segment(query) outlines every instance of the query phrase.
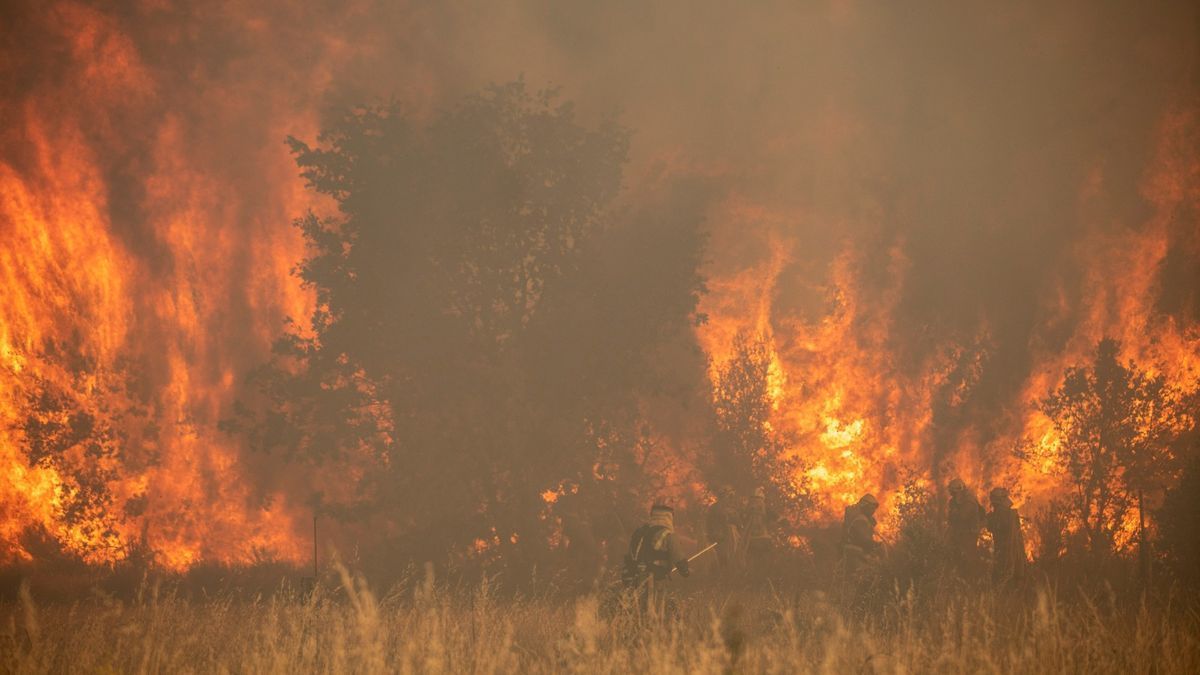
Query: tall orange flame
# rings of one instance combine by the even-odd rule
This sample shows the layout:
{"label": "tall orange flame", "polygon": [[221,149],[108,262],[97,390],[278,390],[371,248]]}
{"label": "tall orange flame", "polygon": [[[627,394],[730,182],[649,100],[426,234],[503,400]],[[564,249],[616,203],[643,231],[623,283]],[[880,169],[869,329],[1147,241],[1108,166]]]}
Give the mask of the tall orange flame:
{"label": "tall orange flame", "polygon": [[[311,300],[288,273],[303,251],[301,239],[285,225],[307,205],[282,138],[313,127],[312,114],[279,87],[252,98],[257,83],[235,59],[228,74],[195,70],[187,82],[174,81],[178,71],[154,63],[187,36],[169,33],[138,41],[117,18],[81,4],[61,1],[35,14],[21,27],[59,50],[55,71],[48,71],[3,105],[6,129],[0,140],[0,275],[6,292],[0,303],[0,550],[8,561],[30,558],[25,537],[33,527],[90,563],[107,563],[143,551],[168,568],[182,569],[201,560],[244,562],[258,556],[297,560],[307,549],[282,486],[252,475],[239,442],[216,429],[237,394],[235,384],[249,366],[263,359],[285,316],[306,317]],[[267,128],[243,144],[233,137],[263,118]],[[236,30],[261,31],[254,16],[234,16]],[[38,435],[49,438],[45,453],[26,454]],[[161,8],[142,8],[150,23]],[[29,407],[40,396],[56,405]],[[321,79],[321,65],[306,77]]]}
{"label": "tall orange flame", "polygon": [[[1145,170],[1141,191],[1154,212],[1148,221],[1114,228],[1110,222],[1092,223],[1075,250],[1082,278],[1061,280],[1082,285],[1080,306],[1069,307],[1064,289],[1048,289],[1038,334],[1030,337],[1036,353],[1022,389],[1003,409],[992,411],[1002,430],[989,435],[982,428],[995,426],[995,419],[974,420],[961,429],[948,448],[939,448],[932,432],[934,405],[957,407],[977,383],[993,343],[986,320],[981,320],[976,335],[966,342],[941,337],[927,362],[900,367],[891,335],[909,264],[903,239],[890,246],[883,263],[863,253],[869,242],[849,240],[819,280],[806,282],[818,288],[824,304],[817,310],[780,305],[780,298],[795,296],[796,275],[785,276],[792,250],[805,242],[785,238],[787,220],[798,216],[736,201],[721,208],[714,219],[755,242],[763,253],[743,264],[717,269],[703,307],[710,321],[697,329],[699,340],[716,365],[730,358],[738,332],[751,332],[767,338],[779,374],[772,425],[790,444],[786,452],[806,459],[806,472],[820,512],[829,520],[864,493],[876,493],[886,510],[906,479],[932,488],[958,474],[981,491],[992,485],[1013,485],[1035,505],[1070,488],[1052,469],[1057,440],[1049,421],[1035,408],[1058,385],[1068,367],[1085,364],[1101,339],[1114,336],[1123,344],[1122,358],[1167,376],[1174,385],[1190,392],[1200,385],[1200,326],[1193,317],[1160,310],[1161,268],[1170,246],[1196,245],[1182,235],[1196,231],[1195,214],[1200,203],[1200,162],[1196,111],[1191,109],[1163,115],[1153,160]],[[1081,188],[1079,219],[1103,218],[1104,174],[1096,169]],[[1064,348],[1036,348],[1045,341],[1039,332],[1075,322]],[[1028,439],[1036,443],[1041,461],[1023,465],[1012,458],[1011,449]],[[863,287],[864,278],[885,280],[868,294]]]}
{"label": "tall orange flame", "polygon": [[[289,272],[304,253],[302,239],[286,223],[313,206],[282,140],[288,134],[312,139],[338,72],[385,50],[379,35],[366,35],[368,1],[333,7],[190,6],[147,0],[112,10],[73,0],[52,0],[13,13],[12,37],[0,47],[0,359],[0,563],[32,559],[42,538],[91,563],[104,564],[142,554],[176,570],[204,561],[243,562],[264,556],[297,562],[309,551],[307,477],[250,453],[238,438],[220,431],[248,370],[263,362],[288,317],[309,317],[314,300]],[[912,477],[933,489],[956,474],[975,486],[1014,485],[1032,506],[1067,489],[1052,467],[1059,440],[1035,406],[1106,337],[1120,338],[1126,358],[1190,391],[1200,386],[1200,325],[1189,310],[1164,306],[1164,270],[1175,254],[1200,261],[1200,112],[1193,101],[1163,113],[1138,187],[1150,215],[1144,221],[1116,222],[1108,200],[1127,180],[1099,161],[1078,190],[1075,246],[1057,278],[1041,290],[1035,329],[1020,338],[1031,359],[1010,396],[985,414],[972,409],[944,425],[937,411],[966,411],[1003,338],[985,315],[963,335],[929,331],[916,359],[897,345],[913,272],[913,243],[865,216],[821,224],[843,240],[817,269],[802,254],[810,244],[793,224],[819,218],[747,189],[728,188],[714,212],[709,291],[701,309],[710,319],[695,331],[716,372],[730,359],[739,334],[761,335],[768,343],[772,430],[787,442],[784,452],[804,459],[803,477],[826,520],[864,492],[875,492],[889,509],[901,485]],[[788,165],[796,144],[812,144],[816,158],[836,169],[844,149],[874,133],[868,120],[840,108],[881,76],[841,49],[892,35],[858,8],[839,2],[829,24],[807,14],[815,69],[747,79],[714,114],[695,136],[713,135],[739,113],[788,87],[830,86],[830,102],[798,112],[785,105],[760,119],[781,136],[741,147],[740,137],[713,141],[695,163],[721,167],[704,174],[716,184],[732,175],[757,175],[783,185],[800,173],[838,200],[842,189]],[[601,100],[622,78],[579,66],[590,59],[544,59],[562,46],[540,32],[523,53],[505,53],[469,76],[480,79],[531,55],[556,63],[548,70]],[[712,88],[681,85],[668,106],[646,95],[641,122],[655,144],[687,144],[690,127],[675,118],[728,85],[718,81]],[[728,56],[728,79],[742,76],[737,39],[750,35],[796,43],[790,28],[755,32],[766,13],[710,29],[730,40],[679,39]],[[1064,12],[1030,39],[1052,59],[1080,38]],[[418,114],[443,84],[416,59],[394,66],[417,91]],[[1003,41],[1036,11],[1006,8],[990,19],[1002,26],[987,37]],[[690,456],[662,471],[699,493]],[[953,100],[944,121],[957,129],[980,110]],[[697,438],[654,439],[679,454],[700,455]],[[662,53],[656,31],[630,31],[631,43]],[[1010,450],[1029,439],[1042,462],[1017,463]],[[442,48],[438,17],[413,42]],[[1175,51],[1142,45],[1152,66],[1176,58]],[[921,45],[907,65],[926,68],[939,53]],[[815,116],[816,122],[788,137],[793,113]],[[357,103],[372,89],[351,77],[345,86]],[[742,170],[738,163],[758,150],[764,171]],[[498,15],[514,31],[524,16],[516,11]],[[778,59],[765,45],[753,65]],[[648,147],[647,156],[671,155],[671,148]],[[468,35],[495,39],[489,25]],[[467,69],[455,54],[447,71]],[[666,173],[706,173],[670,165]],[[617,26],[626,16],[596,14]],[[907,34],[894,47],[912,50]]]}

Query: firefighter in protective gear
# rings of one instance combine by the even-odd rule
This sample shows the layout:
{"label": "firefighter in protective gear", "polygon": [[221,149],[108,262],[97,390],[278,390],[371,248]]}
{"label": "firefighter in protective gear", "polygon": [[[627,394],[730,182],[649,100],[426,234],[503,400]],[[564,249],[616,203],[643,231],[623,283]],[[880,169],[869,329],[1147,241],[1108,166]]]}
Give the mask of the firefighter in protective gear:
{"label": "firefighter in protective gear", "polygon": [[978,540],[981,533],[986,512],[972,493],[961,479],[955,478],[947,485],[950,496],[947,507],[947,537],[953,566],[964,577],[973,576],[979,560]]}
{"label": "firefighter in protective gear", "polygon": [[874,514],[879,504],[873,495],[865,494],[854,504],[846,507],[843,520],[840,594],[848,609],[858,615],[863,615],[872,607],[879,595],[879,572],[882,559],[882,544],[875,539],[876,520]]}
{"label": "firefighter in protective gear", "polygon": [[633,533],[626,559],[624,579],[627,586],[635,587],[650,581],[665,582],[675,570],[684,578],[690,575],[687,559],[680,551],[674,535],[673,508],[667,504],[659,502],[652,507],[649,519]]}
{"label": "firefighter in protective gear", "polygon": [[1008,491],[1001,486],[991,490],[990,497],[992,510],[987,516],[987,528],[991,533],[993,541],[993,583],[997,586],[1002,586],[1019,580],[1023,577],[1026,560],[1019,513],[1013,507]]}
{"label": "firefighter in protective gear", "polygon": [[757,577],[764,575],[770,566],[770,560],[773,550],[773,540],[769,525],[774,516],[767,511],[765,490],[760,486],[754,492],[747,505],[744,518],[744,528],[746,540],[746,557],[753,576]]}
{"label": "firefighter in protective gear", "polygon": [[733,489],[728,486],[723,486],[717,490],[717,500],[707,509],[705,521],[706,534],[709,541],[717,544],[716,551],[718,566],[722,574],[728,575],[736,571],[741,534],[737,516],[736,497]]}
{"label": "firefighter in protective gear", "polygon": [[879,503],[873,495],[866,494],[853,505],[846,507],[843,522],[843,563],[847,572],[851,575],[859,575],[879,561],[882,546],[875,538],[876,519],[874,515]]}

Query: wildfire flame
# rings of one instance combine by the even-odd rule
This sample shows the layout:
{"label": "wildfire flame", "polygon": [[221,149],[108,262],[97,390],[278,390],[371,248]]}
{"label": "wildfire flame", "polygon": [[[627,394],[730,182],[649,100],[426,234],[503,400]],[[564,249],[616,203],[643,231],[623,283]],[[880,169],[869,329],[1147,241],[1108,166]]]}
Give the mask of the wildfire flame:
{"label": "wildfire flame", "polygon": [[[132,35],[126,23],[81,3],[60,2],[28,15],[19,28],[59,49],[58,64],[1,102],[6,128],[0,140],[0,273],[6,291],[0,305],[0,548],[7,562],[31,558],[24,535],[37,530],[90,563],[109,563],[143,551],[168,568],[182,569],[202,560],[239,562],[261,555],[298,561],[305,550],[286,489],[252,474],[253,459],[216,426],[236,396],[235,384],[249,367],[264,358],[285,317],[306,317],[312,300],[289,274],[303,250],[301,240],[285,224],[308,206],[281,138],[314,126],[311,110],[294,108],[278,87],[247,108],[257,85],[235,58],[230,73],[206,72],[200,63],[188,81],[174,81],[177,72],[156,63],[189,39],[185,34]],[[242,127],[266,124],[268,133],[237,149],[238,157],[222,155]],[[57,429],[45,454],[31,457],[21,448]],[[231,17],[247,34],[264,29],[254,16]],[[22,65],[15,50],[3,77],[15,82]],[[143,20],[167,19],[167,8],[149,8]]]}
{"label": "wildfire flame", "polygon": [[[334,78],[351,64],[370,72],[385,40],[364,27],[370,2],[328,8],[266,9],[229,3],[194,10],[151,0],[115,12],[71,0],[22,6],[0,51],[0,371],[0,564],[32,560],[44,539],[89,563],[108,564],[142,554],[177,571],[204,561],[239,563],[265,557],[300,562],[310,551],[312,477],[251,453],[237,436],[221,431],[249,371],[264,362],[287,320],[311,316],[314,300],[290,272],[304,254],[302,237],[286,223],[318,205],[304,189],[283,138],[316,138],[320,110],[333,99]],[[904,349],[898,336],[913,275],[913,244],[877,205],[825,210],[782,200],[752,185],[773,172],[741,167],[741,147],[714,158],[681,159],[666,172],[702,174],[723,186],[710,215],[714,243],[697,340],[710,359],[713,383],[743,334],[767,342],[771,432],[786,440],[783,453],[803,459],[803,475],[783,477],[810,486],[820,519],[831,520],[863,493],[875,493],[887,511],[912,471],[933,490],[958,474],[976,489],[1009,484],[1033,507],[1068,489],[1053,469],[1061,441],[1036,404],[1062,382],[1066,369],[1086,362],[1103,337],[1120,339],[1121,356],[1191,392],[1200,386],[1200,325],[1191,310],[1165,307],[1163,271],[1174,255],[1200,261],[1200,106],[1184,96],[1159,115],[1151,151],[1134,187],[1125,175],[1099,160],[1077,189],[1071,258],[1040,287],[1035,325],[1015,348],[1029,356],[1005,398],[983,412],[971,406],[1004,343],[986,314],[968,332],[930,329],[919,349]],[[854,96],[838,90],[813,113],[816,163],[833,167],[847,144],[887,137],[839,102]],[[667,108],[631,120],[654,158],[680,153],[683,123]],[[815,33],[850,34],[858,45],[874,35],[861,7],[836,2],[826,25],[805,15]],[[415,58],[399,66],[415,115],[424,115],[441,83]],[[658,446],[699,455],[696,439],[653,438],[655,455],[671,481],[701,493],[691,456],[677,463],[659,459]],[[1149,216],[1122,223],[1110,207],[1114,191],[1136,188]],[[441,50],[441,23],[414,11],[407,41]],[[819,230],[842,236],[814,268],[805,236]],[[783,136],[757,141],[770,168],[799,141]],[[746,78],[746,98],[758,107],[779,82]],[[838,64],[837,49],[818,41],[809,58]],[[516,535],[495,534],[473,543],[481,555]],[[595,83],[560,66],[547,71],[560,81]],[[357,101],[373,89],[350,77],[346,95]],[[690,111],[709,98],[686,88],[681,99]],[[1033,461],[1018,462],[1010,450],[1028,440]],[[944,112],[951,127],[975,111],[968,107]],[[1036,35],[1040,49],[1061,43],[1049,28]],[[548,508],[564,495],[561,484],[540,495]],[[546,60],[549,41],[529,40],[533,56]],[[725,133],[729,120],[719,105],[712,125]],[[1023,10],[1001,11],[998,22],[1018,21]],[[814,79],[841,80],[840,65]]]}
{"label": "wildfire flame", "polygon": [[[1036,353],[1019,393],[994,415],[1005,422],[981,448],[972,440],[989,436],[983,430],[993,419],[968,421],[951,448],[939,447],[931,432],[932,411],[939,396],[952,408],[970,395],[987,358],[990,339],[985,321],[971,342],[942,341],[934,357],[916,369],[899,367],[890,336],[909,265],[902,240],[888,251],[883,288],[866,293],[860,280],[880,274],[860,251],[862,242],[850,241],[819,279],[805,281],[819,286],[826,301],[820,313],[806,315],[776,304],[797,280],[782,275],[798,242],[780,237],[781,227],[763,227],[767,254],[713,278],[703,309],[710,320],[696,331],[714,365],[729,361],[740,331],[765,336],[772,356],[774,412],[770,424],[792,442],[785,452],[802,457],[822,517],[832,520],[864,493],[874,493],[888,510],[910,471],[945,482],[957,475],[969,480],[980,493],[993,485],[1015,485],[1032,506],[1072,488],[1054,469],[1061,442],[1049,420],[1037,410],[1037,403],[1057,387],[1068,367],[1087,363],[1101,338],[1114,337],[1122,343],[1121,359],[1153,373],[1164,373],[1175,387],[1193,392],[1199,384],[1200,328],[1194,317],[1178,316],[1156,309],[1162,288],[1159,275],[1171,245],[1183,246],[1178,234],[1198,227],[1194,220],[1200,200],[1200,157],[1195,152],[1200,131],[1195,108],[1168,111],[1161,119],[1153,158],[1144,171],[1140,193],[1153,208],[1149,220],[1114,230],[1105,223],[1089,228],[1076,247],[1082,278],[1059,281],[1081,284],[1082,306],[1068,308],[1062,288],[1049,289],[1041,323],[1031,342],[1041,343],[1040,333],[1078,316],[1063,349]],[[735,202],[715,217],[745,235],[745,223],[786,221],[788,214],[766,214],[762,208]],[[1080,188],[1080,218],[1095,217],[1108,187],[1099,169]],[[1031,462],[1015,462],[1010,449],[1032,440]],[[980,454],[998,458],[987,470],[977,461]],[[1123,528],[1127,539],[1138,524],[1130,521]]]}

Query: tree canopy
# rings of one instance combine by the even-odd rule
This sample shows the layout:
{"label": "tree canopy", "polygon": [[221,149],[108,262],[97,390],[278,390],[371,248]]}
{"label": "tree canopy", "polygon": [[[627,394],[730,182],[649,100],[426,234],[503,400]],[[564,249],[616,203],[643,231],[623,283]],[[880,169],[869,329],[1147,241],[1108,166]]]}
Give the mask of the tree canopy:
{"label": "tree canopy", "polygon": [[[326,511],[356,518],[383,517],[410,555],[504,549],[510,561],[520,559],[529,541],[545,541],[542,492],[564,480],[603,484],[585,493],[612,502],[621,488],[637,483],[633,447],[644,430],[638,399],[664,387],[694,388],[702,362],[690,332],[703,282],[698,271],[704,243],[699,208],[689,186],[669,186],[657,199],[617,207],[630,134],[612,120],[588,127],[552,92],[530,93],[521,81],[485,89],[422,124],[395,105],[355,108],[327,124],[315,144],[288,139],[310,189],[334,199],[340,213],[327,219],[310,214],[297,221],[311,250],[296,272],[318,299],[311,332],[291,331],[277,346],[277,360],[259,375],[268,404],[252,430],[259,445],[317,465],[355,460],[354,490],[325,495]],[[694,367],[663,366],[658,356],[666,348],[693,354]]]}
{"label": "tree canopy", "polygon": [[1180,395],[1162,376],[1140,369],[1134,364],[1119,361],[1120,343],[1107,338],[1099,343],[1091,364],[1068,369],[1061,385],[1040,403],[1040,410],[1052,421],[1061,445],[1054,461],[1076,488],[1069,505],[1075,520],[1081,527],[1093,552],[1106,552],[1120,545],[1117,535],[1142,515],[1141,495],[1161,492],[1172,469],[1170,450],[1174,439],[1184,427]]}

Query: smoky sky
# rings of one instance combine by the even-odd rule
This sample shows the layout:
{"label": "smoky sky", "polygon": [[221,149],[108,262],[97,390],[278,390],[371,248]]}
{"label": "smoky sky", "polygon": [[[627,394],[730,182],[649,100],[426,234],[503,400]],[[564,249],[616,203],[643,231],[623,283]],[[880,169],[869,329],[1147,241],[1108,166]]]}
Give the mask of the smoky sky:
{"label": "smoky sky", "polygon": [[[828,305],[822,287],[830,259],[850,244],[865,258],[861,282],[868,300],[887,292],[889,251],[899,249],[907,262],[890,338],[899,369],[916,368],[945,340],[967,343],[986,328],[989,364],[976,390],[973,414],[1008,403],[1031,371],[1031,342],[1061,350],[1078,316],[1047,326],[1046,297],[1062,292],[1071,313],[1089,292],[1081,283],[1077,245],[1087,234],[1140,229],[1152,213],[1141,191],[1164,114],[1195,102],[1199,15],[1190,3],[851,3],[542,3],[492,10],[460,6],[438,17],[450,71],[466,89],[519,72],[532,83],[555,82],[587,112],[617,111],[634,132],[632,183],[655,166],[707,175],[723,198],[734,195],[771,213],[770,222],[715,217],[708,272],[721,277],[762,260],[767,233],[793,241],[793,258],[776,283],[774,303],[778,316],[816,320]],[[1195,274],[1177,273],[1163,281],[1165,296],[1196,282]],[[1099,180],[1099,208],[1084,209],[1081,194],[1089,180]],[[1185,238],[1195,220],[1184,220],[1171,226]],[[1195,308],[1177,305],[1172,310],[1194,314]]]}
{"label": "smoky sky", "polygon": [[[781,302],[805,306],[806,276],[824,274],[823,264],[851,238],[870,250],[900,245],[910,260],[899,330],[973,331],[983,315],[1000,342],[1024,342],[1036,319],[1031,311],[1054,278],[1070,279],[1070,247],[1090,228],[1137,228],[1149,217],[1140,186],[1163,112],[1187,103],[1196,83],[1197,13],[1188,3],[1060,3],[1049,9],[1040,3],[918,3],[895,7],[869,3],[730,3],[542,2],[496,8],[458,4],[413,9],[419,50],[380,41],[371,57],[389,61],[392,53],[419,53],[435,100],[520,74],[533,85],[556,84],[588,114],[616,111],[634,132],[632,182],[656,163],[717,177],[716,187],[781,214],[772,224],[798,243],[797,280],[780,280]],[[759,222],[713,222],[717,241],[731,243],[712,252],[711,270],[715,275],[747,264],[761,254]],[[1102,176],[1107,222],[1090,222],[1080,214],[1080,191],[1092,171]]]}
{"label": "smoky sky", "polygon": [[[139,136],[165,116],[180,115],[199,168],[246,188],[237,199],[251,206],[275,187],[261,175],[264,148],[282,152],[282,133],[306,134],[305,114],[384,100],[397,100],[419,116],[486,85],[522,77],[533,87],[556,87],[587,116],[616,115],[635,132],[629,184],[657,169],[717,177],[714,189],[779,212],[774,225],[798,242],[800,276],[816,274],[849,237],[883,249],[900,242],[912,262],[903,310],[917,324],[969,330],[983,313],[1003,331],[1028,329],[1014,307],[1028,306],[1084,226],[1078,212],[1079,189],[1089,171],[1102,171],[1113,226],[1136,227],[1147,216],[1138,188],[1163,111],[1186,101],[1196,83],[1197,13],[1191,3],[912,3],[901,6],[847,2],[565,2],[545,0],[520,2],[302,3],[293,5],[132,3],[117,10],[94,7],[133,47],[155,79],[154,104],[135,109],[115,103],[92,125],[115,165],[112,207],[131,247],[150,247],[154,238],[137,229],[138,187],[120,182],[149,168]],[[44,20],[29,7],[10,10],[25,31],[6,31],[6,41],[17,58],[9,95],[63,77],[73,56],[49,24],[69,24],[74,3],[59,3]],[[718,240],[734,242],[711,256],[715,275],[747,264],[760,254],[758,222],[713,222]]]}

